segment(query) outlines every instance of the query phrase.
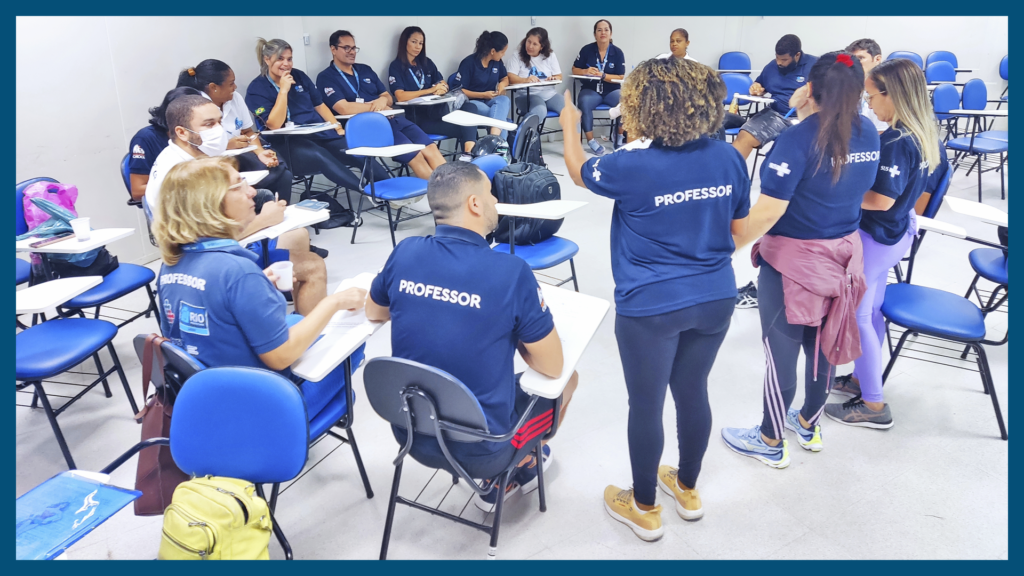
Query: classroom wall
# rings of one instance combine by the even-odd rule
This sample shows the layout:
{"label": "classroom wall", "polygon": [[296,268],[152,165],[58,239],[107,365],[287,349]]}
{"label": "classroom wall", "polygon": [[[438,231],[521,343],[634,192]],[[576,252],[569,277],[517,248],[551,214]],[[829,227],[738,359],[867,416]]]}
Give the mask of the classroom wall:
{"label": "classroom wall", "polygon": [[[354,33],[361,50],[357,61],[371,65],[387,83],[387,66],[395,56],[398,36],[405,25],[418,25],[426,32],[428,53],[445,75],[453,73],[461,59],[473,51],[475,37],[483,30],[502,30],[510,39],[510,52],[533,25],[546,27],[566,75],[580,47],[592,41],[592,25],[601,15],[580,17],[532,16],[400,17],[17,17],[16,22],[16,182],[42,174],[79,186],[78,209],[98,227],[135,227],[139,233],[109,246],[124,262],[147,262],[158,258],[158,251],[149,244],[142,212],[126,205],[128,196],[119,173],[119,164],[134,133],[148,122],[147,109],[158,104],[181,70],[206,58],[217,58],[232,65],[240,92],[259,73],[254,44],[258,36],[283,38],[293,45],[296,66],[313,77],[330,63],[328,40],[331,32],[342,27]],[[913,50],[924,56],[939,48],[955,52],[961,66],[975,69],[970,76],[985,79],[991,94],[999,94],[1006,84],[998,76],[998,62],[1008,51],[1007,17],[841,17],[676,16],[670,17],[612,17],[614,42],[625,52],[628,67],[668,50],[668,33],[678,26],[690,31],[690,55],[714,67],[723,51],[747,51],[755,71],[774,58],[774,44],[781,35],[792,32],[801,37],[806,53],[817,54],[839,49],[857,38],[872,37],[881,44],[884,54],[897,50]],[[310,46],[303,44],[303,34],[309,34]]]}

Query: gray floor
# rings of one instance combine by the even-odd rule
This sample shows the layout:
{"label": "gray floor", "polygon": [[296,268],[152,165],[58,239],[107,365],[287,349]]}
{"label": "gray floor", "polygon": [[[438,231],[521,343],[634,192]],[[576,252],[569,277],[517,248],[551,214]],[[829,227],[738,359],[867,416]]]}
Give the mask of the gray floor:
{"label": "gray floor", "polygon": [[[757,310],[739,310],[708,382],[715,424],[699,484],[706,513],[702,522],[683,523],[663,494],[665,538],[645,544],[604,512],[601,497],[607,483],[627,486],[631,483],[626,438],[627,403],[610,312],[579,365],[580,385],[565,424],[552,444],[555,459],[548,478],[548,512],[539,513],[537,492],[509,500],[501,532],[500,559],[878,558],[1007,558],[1008,444],[999,439],[992,407],[975,372],[900,359],[885,390],[897,424],[889,432],[850,428],[823,418],[824,451],[813,455],[792,444],[790,468],[778,471],[730,452],[718,438],[721,426],[750,426],[760,421],[763,365]],[[281,496],[278,515],[299,559],[372,559],[378,555],[397,446],[387,426],[364,401],[358,403],[355,430],[376,496],[367,501],[350,450],[329,439],[312,448],[309,465],[331,455]],[[613,300],[608,231],[612,202],[575,187],[565,175],[560,142],[545,144],[546,159],[562,183],[563,198],[590,202],[567,219],[559,233],[581,245],[576,264],[582,292]],[[115,383],[111,400],[97,389],[59,418],[80,468],[98,470],[140,438],[122,389]],[[483,559],[487,553],[485,534],[406,508],[398,508],[389,557],[396,559]],[[155,557],[160,537],[161,517],[138,518],[126,509],[77,543],[67,554],[72,559],[146,559]],[[66,468],[44,414],[39,410],[16,408],[17,495]],[[325,231],[313,243],[332,251],[328,261],[331,288],[346,277],[381,267],[391,249],[385,222],[370,217],[352,246],[348,229]],[[963,294],[972,279],[966,242],[931,234],[921,248],[914,282]],[[115,343],[136,397],[141,396],[140,367],[129,342],[135,334],[157,330],[154,320],[141,319],[121,330]],[[1007,347],[988,348],[997,390],[1008,421]],[[938,218],[964,227],[973,235],[995,241],[995,228],[943,209]],[[401,494],[414,498],[432,473],[413,463],[407,466]],[[956,174],[949,195],[976,200],[976,177]],[[984,202],[1006,210],[1008,202],[1000,200],[998,173],[984,175]],[[668,440],[662,462],[675,461],[673,406],[669,403],[663,415]],[[438,475],[420,498],[434,506],[449,488],[449,480]],[[756,275],[745,249],[733,259],[740,286]],[[388,327],[367,344],[367,357],[387,355],[390,350]],[[462,484],[449,492],[443,508],[458,511],[469,500],[469,489]],[[422,219],[401,225],[399,237],[431,234],[432,221]],[[134,458],[113,475],[114,483],[130,487],[134,481]],[[993,314],[989,320],[990,337],[1001,338],[1008,325],[1006,314]],[[125,298],[126,308],[143,306],[141,298]],[[364,400],[360,370],[356,376],[356,395]],[[272,540],[271,557],[282,558],[281,549]],[[466,516],[482,517],[470,504]]]}

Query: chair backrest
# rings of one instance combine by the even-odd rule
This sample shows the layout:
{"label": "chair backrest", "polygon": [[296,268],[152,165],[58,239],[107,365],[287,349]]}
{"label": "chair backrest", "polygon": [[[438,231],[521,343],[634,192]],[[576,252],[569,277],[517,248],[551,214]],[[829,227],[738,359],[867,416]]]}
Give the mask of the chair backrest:
{"label": "chair backrest", "polygon": [[955,82],[956,78],[956,73],[953,65],[946,61],[936,61],[927,65],[925,73],[927,83],[938,82]]}
{"label": "chair backrest", "polygon": [[749,56],[745,52],[735,51],[725,53],[720,57],[718,69],[723,70],[750,70],[751,68]]}
{"label": "chair backrest", "polygon": [[926,56],[925,67],[926,67],[935,62],[947,62],[954,68],[958,68],[958,61],[956,56],[952,52],[946,51],[935,51]]}
{"label": "chair backrest", "polygon": [[129,167],[129,163],[131,156],[131,152],[128,152],[122,159],[120,165],[120,173],[124,184],[129,194],[129,199],[128,203],[129,205],[141,207],[141,200],[136,200],[132,197],[131,182]]}
{"label": "chair backrest", "polygon": [[16,184],[16,235],[20,235],[28,232],[28,227],[25,219],[24,210],[24,192],[26,188],[32,184],[39,182],[52,182],[57,183],[57,180],[49,177],[36,177],[20,182]]}
{"label": "chair backrest", "polygon": [[734,94],[740,94],[745,95],[749,93],[749,89],[753,82],[749,75],[736,73],[722,73],[721,77],[725,84],[726,88],[726,94],[723,100],[723,104],[727,105],[731,104]]}
{"label": "chair backrest", "polygon": [[986,108],[987,104],[987,88],[985,82],[977,77],[968,81],[964,86],[962,90],[961,105],[964,110],[982,110]]}
{"label": "chair backrest", "polygon": [[[437,412],[438,420],[488,433],[489,429],[481,406],[470,390],[455,377],[443,371],[411,360],[389,357],[378,357],[366,363],[363,377],[368,400],[377,414],[395,426],[407,429],[406,415],[402,392],[413,387],[431,397]],[[430,436],[436,436],[435,423],[431,418],[430,405],[420,396],[412,396],[407,399],[412,418],[412,426],[415,432]],[[480,442],[479,438],[456,432],[446,432],[445,440],[463,442]]]}
{"label": "chair backrest", "polygon": [[[163,399],[172,404],[186,381],[200,371],[207,369],[204,365],[180,348],[169,341],[164,341],[161,346],[161,350],[164,362],[162,367],[157,364],[158,360],[154,354],[151,379],[154,386],[165,389]],[[144,361],[144,350],[147,334],[139,334],[133,340],[133,345],[140,362]]]}
{"label": "chair backrest", "polygon": [[491,154],[474,158],[471,162],[479,167],[488,177],[492,181],[496,173],[508,165],[505,159],[501,155]]}
{"label": "chair backrest", "polygon": [[945,120],[953,117],[945,112],[954,109],[960,106],[960,95],[955,86],[951,84],[943,84],[936,87],[932,94],[933,109],[938,120]]}
{"label": "chair backrest", "polygon": [[349,120],[345,127],[347,143],[349,148],[366,147],[382,147],[395,145],[390,122],[384,115],[374,112],[365,112],[356,115]]}
{"label": "chair backrest", "polygon": [[946,165],[946,170],[936,187],[936,190],[932,191],[931,196],[922,216],[930,218],[935,218],[942,204],[943,199],[950,186],[953,170],[952,166],[950,166],[948,160],[944,159],[942,160]]}
{"label": "chair backrest", "polygon": [[214,475],[243,479],[256,483],[275,483],[290,480],[302,471],[308,456],[308,424],[304,400],[297,386],[280,374],[262,369],[243,367],[220,367],[202,370],[188,380],[175,401],[170,433],[172,457],[183,472],[197,476]]}
{"label": "chair backrest", "polygon": [[1008,80],[1008,55],[1002,58],[1000,62],[999,69],[999,74],[1002,80]]}
{"label": "chair backrest", "polygon": [[887,60],[891,60],[901,58],[910,60],[916,63],[920,68],[924,69],[924,62],[920,55],[914,52],[906,51],[895,51],[888,55]]}
{"label": "chair backrest", "polygon": [[515,132],[515,136],[511,147],[512,157],[514,162],[524,161],[523,157],[528,141],[534,138],[539,138],[541,120],[536,114],[528,114],[520,123]]}

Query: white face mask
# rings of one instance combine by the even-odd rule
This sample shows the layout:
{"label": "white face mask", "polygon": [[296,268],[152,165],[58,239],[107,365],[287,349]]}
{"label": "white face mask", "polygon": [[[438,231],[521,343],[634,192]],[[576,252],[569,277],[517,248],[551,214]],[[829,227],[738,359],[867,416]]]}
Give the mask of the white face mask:
{"label": "white face mask", "polygon": [[207,130],[200,132],[195,132],[186,128],[187,131],[197,134],[201,137],[202,143],[197,147],[207,155],[213,157],[220,156],[227,150],[228,140],[225,130],[221,124],[218,124]]}

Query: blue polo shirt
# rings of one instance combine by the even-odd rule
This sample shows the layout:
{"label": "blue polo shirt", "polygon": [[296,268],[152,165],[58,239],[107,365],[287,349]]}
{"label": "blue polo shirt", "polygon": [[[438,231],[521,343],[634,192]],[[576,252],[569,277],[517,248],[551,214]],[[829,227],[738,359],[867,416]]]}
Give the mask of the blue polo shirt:
{"label": "blue polo shirt", "polygon": [[[389,65],[388,78],[389,87],[392,93],[400,90],[414,92],[430,88],[445,79],[431,59],[427,58],[424,64],[411,66],[406,63],[405,67],[400,60],[396,59]],[[406,116],[413,122],[418,122],[426,120],[438,120],[449,111],[447,105],[436,105],[434,106],[412,106],[406,107]]]}
{"label": "blue polo shirt", "polygon": [[770,93],[773,101],[771,108],[784,115],[790,111],[789,101],[794,91],[807,83],[810,70],[814,63],[818,60],[817,56],[802,54],[799,62],[793,71],[783,75],[774,60],[767,64],[755,81],[763,86],[766,92]]}
{"label": "blue polo shirt", "polygon": [[813,114],[797,125],[783,132],[778,138],[763,162],[760,173],[762,194],[789,202],[788,209],[768,233],[798,239],[832,239],[844,237],[857,230],[861,219],[861,206],[864,195],[874,183],[879,163],[879,136],[870,120],[858,114],[855,118],[849,148],[848,163],[843,167],[839,181],[833,184],[830,159],[826,158],[818,168],[815,145],[819,123],[818,114]]}
{"label": "blue polo shirt", "polygon": [[906,234],[909,224],[909,214],[923,191],[928,179],[928,164],[924,159],[919,147],[917,138],[903,127],[902,123],[898,123],[896,128],[891,127],[881,135],[880,161],[872,191],[895,200],[893,207],[884,211],[862,210],[860,228],[869,234],[878,243],[889,246],[897,244]]}
{"label": "blue polo shirt", "polygon": [[360,97],[366,102],[370,102],[379,98],[387,89],[375,73],[369,66],[362,64],[353,64],[353,75],[347,74],[338,69],[332,61],[325,69],[318,74],[316,84],[323,100],[333,112],[336,103],[343,100],[354,103]]}
{"label": "blue polo shirt", "polygon": [[185,250],[175,266],[162,265],[157,281],[161,331],[164,335],[207,367],[230,366],[245,366],[267,369],[258,356],[277,348],[288,340],[287,308],[284,296],[278,291],[255,263],[256,255],[232,240],[205,238],[195,245],[203,249],[193,252]]}
{"label": "blue polo shirt", "polygon": [[[296,82],[289,90],[288,97],[288,111],[287,120],[299,124],[312,124],[325,122],[323,118],[314,108],[324,102],[312,80],[301,70],[293,68],[291,73]],[[255,117],[259,116],[264,124],[277,100],[279,89],[268,77],[260,75],[248,84],[245,99],[246,105]],[[265,109],[262,114],[255,114],[261,108]]]}
{"label": "blue polo shirt", "polygon": [[167,147],[169,138],[167,134],[152,125],[148,125],[136,133],[131,140],[130,147],[129,172],[132,174],[149,176],[153,165],[157,157],[163,149]]}
{"label": "blue polo shirt", "polygon": [[513,362],[517,342],[534,343],[546,337],[554,328],[553,319],[543,300],[536,278],[525,261],[515,256],[492,251],[483,237],[469,229],[438,224],[434,236],[406,238],[394,249],[382,271],[371,284],[370,295],[376,304],[389,307],[392,324],[392,355],[430,365],[453,375],[466,385],[481,404],[491,434],[504,434],[514,426],[516,389]]}
{"label": "blue polo shirt", "polygon": [[[573,64],[575,68],[584,69],[594,67],[604,71],[604,73],[614,75],[626,75],[626,69],[624,53],[614,43],[609,44],[605,57],[601,60],[598,45],[594,42],[583,47],[578,54]],[[582,88],[596,91],[599,83],[603,84],[603,93],[607,94],[619,89],[621,84],[596,80],[581,80]]]}
{"label": "blue polo shirt", "polygon": [[471,54],[462,60],[455,76],[455,82],[449,85],[454,88],[460,86],[465,89],[476,92],[483,92],[494,91],[501,80],[507,77],[507,71],[502,61],[490,61],[487,66],[481,65],[481,59]]}
{"label": "blue polo shirt", "polygon": [[591,191],[615,200],[611,226],[611,251],[617,314],[635,317],[657,315],[712,301],[736,297],[736,285],[731,260],[735,248],[731,232],[731,221],[747,217],[750,205],[750,182],[742,156],[727,142],[702,137],[679,147],[670,147],[654,141],[647,149],[621,149],[610,156],[591,158],[581,170],[584,183]]}

